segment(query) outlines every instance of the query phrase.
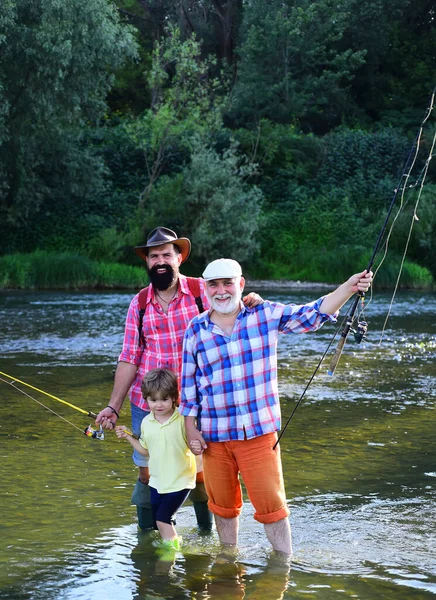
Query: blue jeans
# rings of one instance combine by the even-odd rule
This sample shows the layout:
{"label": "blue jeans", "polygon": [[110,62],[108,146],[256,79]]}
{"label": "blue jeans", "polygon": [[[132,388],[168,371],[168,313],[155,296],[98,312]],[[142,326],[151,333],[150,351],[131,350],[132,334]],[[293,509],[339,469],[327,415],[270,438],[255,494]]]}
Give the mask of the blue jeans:
{"label": "blue jeans", "polygon": [[[132,431],[135,435],[140,436],[141,430],[141,425],[142,421],[150,412],[141,409],[135,405],[131,404]],[[149,462],[149,458],[141,454],[134,450],[132,457],[135,465],[139,467],[148,467]]]}

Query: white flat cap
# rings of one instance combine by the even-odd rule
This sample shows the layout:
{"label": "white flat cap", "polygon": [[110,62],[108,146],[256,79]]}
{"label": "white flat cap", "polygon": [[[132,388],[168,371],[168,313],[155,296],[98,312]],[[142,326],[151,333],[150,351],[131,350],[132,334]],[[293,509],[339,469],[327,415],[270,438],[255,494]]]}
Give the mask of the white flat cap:
{"label": "white flat cap", "polygon": [[242,275],[242,270],[240,265],[237,261],[230,259],[220,258],[208,264],[206,268],[203,273],[203,279],[207,281],[215,279],[227,279],[239,277]]}

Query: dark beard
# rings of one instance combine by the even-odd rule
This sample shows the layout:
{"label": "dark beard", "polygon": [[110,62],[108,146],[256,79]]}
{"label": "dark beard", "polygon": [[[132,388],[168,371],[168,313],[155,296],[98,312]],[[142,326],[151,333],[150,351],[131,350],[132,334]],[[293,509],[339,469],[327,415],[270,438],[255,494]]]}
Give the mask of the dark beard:
{"label": "dark beard", "polygon": [[[147,269],[150,281],[155,289],[162,291],[166,290],[177,281],[177,275],[174,270],[172,266],[167,264],[161,265],[154,265],[151,269]],[[166,273],[158,273],[157,270],[164,268]]]}

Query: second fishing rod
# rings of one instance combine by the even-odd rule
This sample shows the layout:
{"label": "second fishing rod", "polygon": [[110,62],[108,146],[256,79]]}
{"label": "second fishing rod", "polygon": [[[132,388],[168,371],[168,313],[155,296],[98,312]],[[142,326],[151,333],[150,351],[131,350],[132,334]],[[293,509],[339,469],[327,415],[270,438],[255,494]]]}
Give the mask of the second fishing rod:
{"label": "second fishing rod", "polygon": [[[428,119],[433,109],[436,87],[432,93],[426,112],[405,163],[399,183],[395,189],[385,218],[378,236],[366,270],[368,272],[372,270],[377,256],[385,237],[388,225],[399,196],[403,197],[408,184],[412,169],[416,161],[421,137],[424,124]],[[348,312],[341,332],[341,336],[327,372],[331,377],[334,373],[340,358],[347,338],[352,329],[357,309],[359,302],[364,302],[364,293],[358,293],[354,299]],[[357,329],[354,333],[355,340],[358,344],[365,338],[367,330],[368,324],[363,320],[358,323]]]}
{"label": "second fishing rod", "polygon": [[[304,398],[306,393],[332,345],[340,329],[341,329],[340,338],[329,366],[328,375],[333,376],[340,358],[347,339],[351,331],[353,331],[356,343],[361,343],[366,336],[368,325],[365,320],[359,320],[356,331],[353,328],[354,321],[359,302],[363,306],[365,294],[358,291],[348,311],[342,324],[334,334],[307,383],[290,416],[283,427],[273,448],[276,448],[300,405]],[[431,95],[429,103],[415,139],[405,162],[399,182],[395,189],[385,218],[376,241],[373,251],[366,269],[367,273],[371,271],[374,265],[376,258],[384,240],[388,225],[390,220],[399,195],[403,198],[413,168],[417,159],[421,137],[424,125],[430,116],[433,110],[436,91],[436,86]]]}

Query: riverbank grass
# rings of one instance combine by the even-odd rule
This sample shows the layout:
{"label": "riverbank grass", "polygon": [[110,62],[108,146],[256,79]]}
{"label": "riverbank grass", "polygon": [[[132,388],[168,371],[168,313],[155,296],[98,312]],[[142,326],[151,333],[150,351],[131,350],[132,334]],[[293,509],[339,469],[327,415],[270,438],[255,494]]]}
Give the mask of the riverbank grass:
{"label": "riverbank grass", "polygon": [[[318,251],[308,248],[298,250],[286,261],[281,262],[275,261],[257,260],[250,274],[253,279],[276,280],[288,280],[304,282],[321,282],[336,285],[345,280],[358,271],[366,268],[370,261],[371,256],[369,252],[360,248],[345,247],[341,249]],[[400,272],[399,288],[406,289],[434,289],[435,283],[431,272],[426,268],[407,260],[401,266],[401,257],[392,253],[383,262],[378,270],[378,259],[372,269],[376,274],[376,283],[378,288],[391,289],[395,287]]]}
{"label": "riverbank grass", "polygon": [[37,251],[30,254],[16,254],[0,257],[0,289],[46,289],[115,288],[138,289],[147,284],[147,276],[144,268],[112,263],[97,262],[86,257],[71,253],[59,253],[43,251]]}
{"label": "riverbank grass", "polygon": [[[37,251],[30,254],[16,254],[0,257],[0,289],[139,289],[147,285],[147,276],[144,268],[116,263],[99,262],[78,254]],[[289,264],[263,261],[245,272],[248,278],[271,280],[330,283],[334,285],[346,280],[350,275],[369,263],[369,254],[336,251],[321,253],[296,253],[293,261]],[[409,261],[405,261],[402,269],[399,287],[405,289],[434,289],[435,284],[432,275],[427,269]],[[392,256],[389,261],[385,261],[376,276],[377,288],[393,288],[396,283],[401,264],[400,258]]]}

